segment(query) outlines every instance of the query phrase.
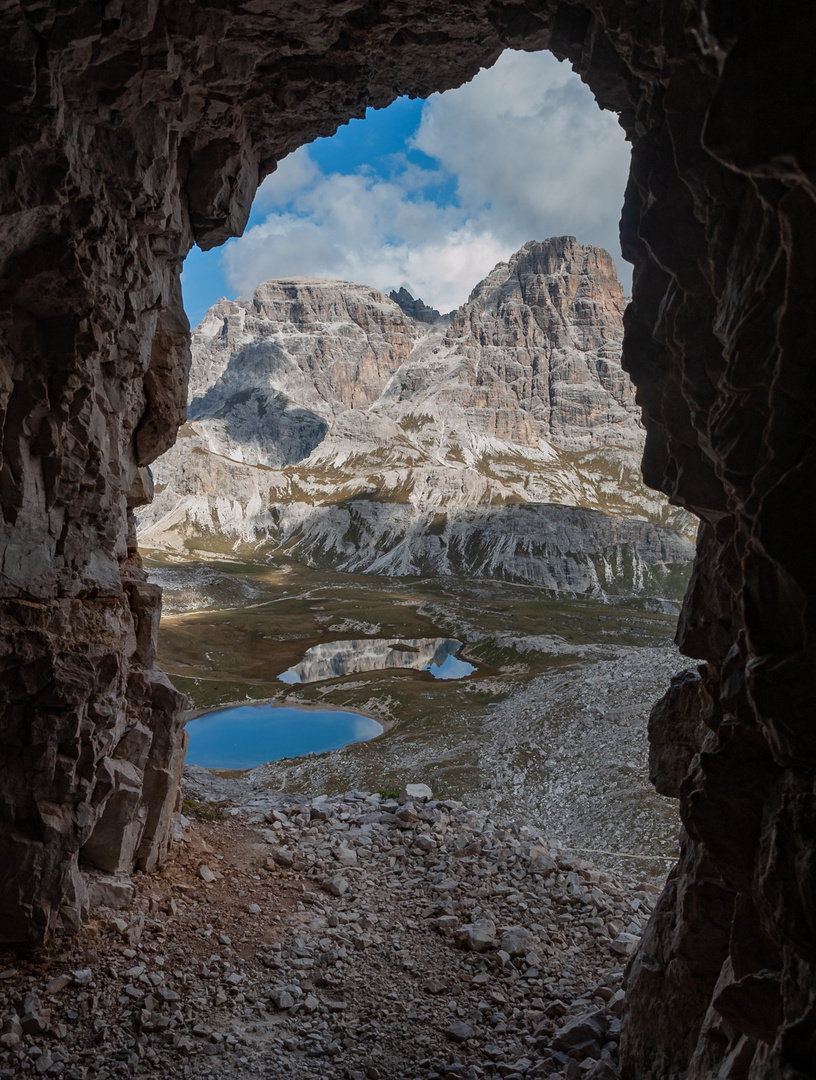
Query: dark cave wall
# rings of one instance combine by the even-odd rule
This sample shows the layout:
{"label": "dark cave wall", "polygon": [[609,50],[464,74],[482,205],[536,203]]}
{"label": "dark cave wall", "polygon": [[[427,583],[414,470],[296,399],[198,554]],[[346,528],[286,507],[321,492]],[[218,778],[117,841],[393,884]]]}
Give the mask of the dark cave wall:
{"label": "dark cave wall", "polygon": [[703,518],[698,558],[677,635],[684,653],[705,663],[697,674],[675,681],[652,715],[652,770],[658,789],[681,800],[682,852],[631,968],[622,1046],[627,1077],[813,1077],[816,1049],[816,732],[809,690],[814,661],[814,569],[806,534],[814,471],[815,219],[813,5],[689,0],[530,0],[524,3],[371,0],[121,4],[7,1],[1,5],[0,250],[0,361],[2,560],[0,567],[0,861],[0,938],[41,940],[56,928],[78,926],[87,908],[86,872],[151,868],[162,861],[182,755],[182,700],[154,665],[160,591],[144,581],[128,511],[150,497],[144,467],[170,444],[183,414],[189,340],[178,287],[182,260],[193,242],[209,247],[242,230],[257,183],[287,152],[374,104],[456,86],[509,47],[548,48],[577,67],[602,105],[618,111],[634,149],[622,220],[624,250],[635,266],[633,301],[626,315],[625,361],[637,386],[647,428],[645,479]]}

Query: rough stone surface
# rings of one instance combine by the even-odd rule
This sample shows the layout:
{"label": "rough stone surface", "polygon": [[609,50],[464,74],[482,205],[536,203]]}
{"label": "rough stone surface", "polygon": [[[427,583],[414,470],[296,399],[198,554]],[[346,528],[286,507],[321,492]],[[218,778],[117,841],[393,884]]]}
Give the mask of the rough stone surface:
{"label": "rough stone surface", "polygon": [[420,298],[415,298],[402,286],[398,291],[391,290],[389,298],[395,302],[408,314],[417,321],[432,324],[440,318],[440,312],[427,306]]}
{"label": "rough stone surface", "polygon": [[[122,578],[140,581],[126,505],[139,469],[172,443],[186,397],[187,338],[178,282],[181,260],[194,240],[206,248],[241,230],[257,183],[287,152],[370,106],[459,84],[507,47],[546,48],[575,65],[604,107],[617,110],[634,147],[621,227],[625,253],[635,264],[633,299],[625,315],[624,365],[633,377],[646,426],[645,479],[706,522],[680,633],[681,648],[709,664],[716,709],[699,706],[711,722],[680,789],[687,847],[631,970],[622,1046],[626,1076],[806,1076],[816,1055],[814,852],[816,729],[811,721],[816,575],[808,530],[816,452],[812,359],[816,317],[814,294],[813,4],[802,1],[778,5],[702,0],[659,6],[645,0],[394,2],[309,2],[126,5],[24,4],[12,0],[0,9],[2,62],[0,400],[2,413],[3,629],[0,857],[7,868],[0,894],[3,936],[41,938],[58,925],[76,925],[85,908],[80,852],[103,821],[98,852],[151,865],[162,857],[180,748],[178,699],[141,658],[134,612]],[[726,992],[731,969],[742,988],[781,975],[781,1024],[757,1044],[740,989]],[[700,914],[713,893],[717,918]]]}
{"label": "rough stone surface", "polygon": [[624,299],[611,257],[602,248],[578,245],[573,237],[557,237],[541,243],[529,243],[475,286],[466,304],[455,312],[445,339],[465,369],[479,369],[466,409],[472,409],[482,400],[491,403],[490,434],[535,444],[543,437],[561,449],[576,451],[605,446],[641,447],[641,431],[633,389],[620,364]]}
{"label": "rough stone surface", "polygon": [[454,931],[453,937],[458,947],[479,953],[496,946],[496,925],[491,919],[482,919],[467,924]]}
{"label": "rough stone surface", "polygon": [[[95,1080],[111,1076],[289,1080],[371,1080],[372,1075],[399,1080],[495,1080],[516,1074],[535,1080],[564,1080],[578,1069],[608,1080],[619,1079],[617,1003],[622,996],[622,962],[610,947],[616,924],[631,917],[644,926],[658,888],[566,856],[536,831],[490,820],[454,801],[418,801],[409,829],[390,819],[393,800],[361,791],[323,798],[279,793],[234,780],[226,796],[223,781],[189,769],[183,785],[189,815],[187,839],[174,846],[160,873],[138,876],[133,901],[127,908],[96,908],[84,934],[23,958],[0,946],[0,1078],[31,1075],[31,1062],[47,1059],[63,1080]],[[534,936],[538,953],[510,958],[495,937],[483,952],[457,948],[448,927],[473,920]],[[356,851],[359,865],[342,897],[327,893],[318,886],[343,848]],[[264,864],[272,840],[298,853],[295,867]],[[537,861],[545,849],[558,861],[556,871],[542,874]],[[436,850],[429,856],[416,841],[433,836]],[[203,882],[198,871],[204,857],[213,879]]]}
{"label": "rough stone surface", "polygon": [[401,805],[410,802],[426,802],[432,799],[433,795],[431,788],[427,784],[417,783],[412,783],[405,786],[399,796],[398,800]]}
{"label": "rough stone surface", "polygon": [[679,600],[687,583],[697,521],[645,487],[638,468],[645,432],[638,419],[633,387],[620,366],[623,298],[612,260],[603,249],[558,236],[526,245],[476,286],[465,306],[429,327],[405,306],[363,285],[301,278],[266,281],[246,300],[217,302],[193,332],[188,420],[175,447],[154,464],[157,498],[137,514],[141,544],[177,552],[223,548],[284,554],[320,567],[393,574],[489,576],[594,596],[637,593]]}

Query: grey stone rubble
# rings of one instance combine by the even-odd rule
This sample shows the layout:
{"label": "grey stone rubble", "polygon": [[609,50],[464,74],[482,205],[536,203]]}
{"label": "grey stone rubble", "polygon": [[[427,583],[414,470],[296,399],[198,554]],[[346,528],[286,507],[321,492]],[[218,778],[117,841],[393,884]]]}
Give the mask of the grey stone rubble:
{"label": "grey stone rubble", "polygon": [[[281,794],[189,767],[184,774],[188,803],[225,817],[210,825],[178,816],[174,860],[160,878],[169,887],[164,899],[154,877],[137,878],[137,901],[128,909],[98,909],[99,927],[65,956],[64,970],[43,977],[30,959],[0,971],[0,1076],[61,1076],[68,1080],[100,1080],[119,1075],[182,1077],[192,1080],[256,1076],[333,1080],[476,1080],[481,1077],[609,1080],[617,1076],[619,1018],[623,1007],[622,968],[651,910],[657,889],[558,854],[536,832],[514,823],[498,824],[454,801],[436,801],[420,788],[416,800],[358,792],[333,797]],[[243,871],[231,863],[242,843],[249,860]],[[234,928],[220,918],[232,905]]]}
{"label": "grey stone rubble", "polygon": [[[422,737],[377,739],[378,776],[421,775],[433,785],[452,761],[468,758],[472,763],[457,795],[473,809],[500,819],[514,819],[545,828],[550,842],[615,872],[646,877],[659,884],[677,857],[679,821],[677,801],[657,794],[649,781],[647,724],[650,710],[685,661],[674,645],[643,647],[593,644],[573,647],[580,662],[555,668],[515,689],[505,700],[486,706],[483,720],[460,725],[457,731],[422,732]],[[268,786],[316,794],[364,786],[371,763],[358,744],[320,756],[265,763],[251,770],[250,779]],[[515,640],[558,656],[568,643],[562,638],[539,639],[519,637]],[[479,630],[466,628],[463,637],[478,642]],[[444,618],[443,610],[427,605],[428,616]]]}

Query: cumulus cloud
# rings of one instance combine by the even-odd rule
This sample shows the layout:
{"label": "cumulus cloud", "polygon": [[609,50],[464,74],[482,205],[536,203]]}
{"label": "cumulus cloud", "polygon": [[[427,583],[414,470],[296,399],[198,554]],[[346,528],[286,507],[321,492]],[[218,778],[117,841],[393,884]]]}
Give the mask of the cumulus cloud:
{"label": "cumulus cloud", "polygon": [[385,291],[402,286],[444,311],[461,304],[478,281],[527,240],[567,234],[608,248],[623,272],[616,232],[630,155],[615,117],[598,109],[590,93],[568,67],[547,54],[505,53],[491,70],[481,72],[465,87],[432,97],[424,104],[420,125],[409,140],[406,154],[391,156],[386,165],[324,175],[305,147],[286,158],[261,187],[256,205],[267,217],[225,248],[223,256],[227,281],[238,291],[248,293],[263,279],[285,276],[333,277],[370,284]]}
{"label": "cumulus cloud", "polygon": [[[385,291],[405,285],[415,294],[432,300],[445,311],[459,304],[479,278],[508,253],[494,236],[468,224],[457,207],[446,207],[424,198],[412,199],[403,185],[364,175],[319,174],[297,192],[297,212],[271,210],[264,222],[250,229],[240,241],[230,244],[224,252],[228,281],[238,292],[249,292],[261,281],[272,277],[297,276],[327,277],[370,284]],[[308,166],[308,148],[303,148],[291,158],[301,157],[296,168],[305,171]]]}
{"label": "cumulus cloud", "polygon": [[429,98],[413,143],[419,149],[438,160],[443,168],[457,177],[458,198],[468,215],[510,244],[551,235],[575,234],[581,242],[601,244],[618,254],[618,224],[629,161],[629,149],[614,115],[599,110],[590,92],[565,63],[560,63],[550,54],[505,53],[492,70],[483,73],[459,91]]}

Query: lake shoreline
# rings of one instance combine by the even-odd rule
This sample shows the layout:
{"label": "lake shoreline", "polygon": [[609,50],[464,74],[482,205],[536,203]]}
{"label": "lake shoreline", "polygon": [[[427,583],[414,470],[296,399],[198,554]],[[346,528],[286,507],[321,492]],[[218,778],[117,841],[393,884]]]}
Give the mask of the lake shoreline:
{"label": "lake shoreline", "polygon": [[275,708],[294,708],[305,711],[325,712],[329,711],[345,713],[352,711],[382,725],[383,733],[396,727],[396,722],[381,715],[376,715],[374,709],[364,713],[360,708],[356,707],[352,710],[347,707],[321,703],[319,704],[302,703],[296,699],[293,704],[289,704],[294,694],[284,697],[245,699],[226,703],[202,709],[193,709],[188,711],[184,719],[185,726],[193,720],[215,713],[245,706],[267,706]]}
{"label": "lake shoreline", "polygon": [[[195,716],[188,717],[186,725],[213,717],[215,729],[209,728],[210,741],[200,742],[200,728],[189,737],[186,755],[187,762],[221,774],[241,775],[255,768],[280,761],[298,762],[310,758],[334,753],[356,743],[373,741],[385,733],[386,728],[379,719],[345,707],[291,704],[285,699],[282,705],[274,698],[267,701],[248,701],[206,710]],[[246,765],[234,760],[237,745],[257,748],[260,753],[271,755]],[[225,728],[229,741],[228,745],[213,739],[214,731]],[[300,734],[292,739],[293,725]],[[304,742],[312,745],[315,749],[303,749]],[[306,720],[309,713],[315,717],[313,721]],[[312,733],[311,725],[315,723],[319,726]],[[347,740],[337,745],[336,739]],[[220,758],[223,764],[215,764]]]}

